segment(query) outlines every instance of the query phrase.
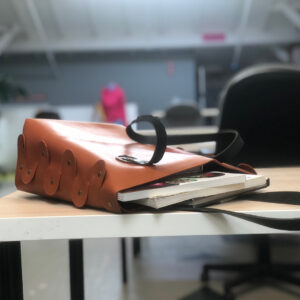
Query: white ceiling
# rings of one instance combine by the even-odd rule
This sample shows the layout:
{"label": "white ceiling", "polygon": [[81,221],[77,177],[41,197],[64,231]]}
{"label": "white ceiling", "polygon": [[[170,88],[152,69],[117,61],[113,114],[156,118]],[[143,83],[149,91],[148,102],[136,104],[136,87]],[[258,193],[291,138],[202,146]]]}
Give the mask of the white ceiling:
{"label": "white ceiling", "polygon": [[[300,41],[300,35],[293,22],[277,8],[283,3],[295,8],[300,1],[272,0],[147,0],[0,0],[0,29],[8,31],[16,24],[20,29],[15,38],[5,50],[8,52],[63,51],[117,50],[198,48],[203,47],[245,44],[269,44],[292,43]],[[206,33],[224,33],[226,37],[223,41],[205,41],[202,35]]]}

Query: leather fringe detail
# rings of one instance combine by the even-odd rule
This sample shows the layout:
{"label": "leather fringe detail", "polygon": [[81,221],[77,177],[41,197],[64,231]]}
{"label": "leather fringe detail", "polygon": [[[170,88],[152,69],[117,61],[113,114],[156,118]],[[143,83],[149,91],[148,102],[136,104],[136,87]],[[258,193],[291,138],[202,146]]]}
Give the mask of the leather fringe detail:
{"label": "leather fringe detail", "polygon": [[34,162],[27,161],[26,149],[25,138],[23,134],[18,137],[18,158],[16,170],[16,186],[21,189],[26,191],[27,189],[38,194],[47,195],[53,197],[62,198],[73,203],[77,207],[82,207],[87,204],[91,199],[94,203],[99,199],[106,172],[104,160],[98,160],[91,168],[89,174],[79,174],[77,162],[73,153],[70,149],[65,150],[59,162],[55,161],[51,154],[45,141],[41,141],[38,146],[38,154]]}

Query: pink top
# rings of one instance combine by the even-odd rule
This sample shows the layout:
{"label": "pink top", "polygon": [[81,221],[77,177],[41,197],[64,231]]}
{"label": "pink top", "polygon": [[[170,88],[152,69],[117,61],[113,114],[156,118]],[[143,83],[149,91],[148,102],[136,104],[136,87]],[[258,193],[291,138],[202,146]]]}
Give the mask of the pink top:
{"label": "pink top", "polygon": [[125,94],[122,88],[115,84],[112,88],[106,87],[103,88],[100,93],[101,101],[105,114],[106,114],[107,122],[120,124],[127,125],[125,113],[125,109],[126,99]]}

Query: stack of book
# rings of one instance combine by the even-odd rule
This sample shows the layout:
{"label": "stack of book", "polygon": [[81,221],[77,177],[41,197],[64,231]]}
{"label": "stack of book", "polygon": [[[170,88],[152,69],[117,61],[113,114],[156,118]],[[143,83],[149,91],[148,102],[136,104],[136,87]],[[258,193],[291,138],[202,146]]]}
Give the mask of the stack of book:
{"label": "stack of book", "polygon": [[268,186],[269,182],[268,178],[262,175],[249,175],[237,173],[209,172],[205,173],[191,174],[187,173],[174,176],[166,179],[127,190],[118,193],[118,200],[122,202],[132,201],[134,203],[158,209],[168,206],[183,203],[186,205],[200,206],[209,205],[230,200],[242,194],[260,189]]}

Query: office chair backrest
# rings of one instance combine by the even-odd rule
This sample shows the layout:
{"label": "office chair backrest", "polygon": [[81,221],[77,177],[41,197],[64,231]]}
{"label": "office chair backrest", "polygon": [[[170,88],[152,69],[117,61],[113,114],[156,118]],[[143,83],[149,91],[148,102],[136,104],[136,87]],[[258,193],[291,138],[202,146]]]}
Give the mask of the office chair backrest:
{"label": "office chair backrest", "polygon": [[49,111],[42,111],[38,112],[35,116],[35,118],[50,119],[61,119],[59,114],[57,112]]}
{"label": "office chair backrest", "polygon": [[167,109],[165,118],[165,122],[170,126],[191,126],[200,125],[201,121],[201,118],[199,110],[196,105],[188,104],[177,104],[179,105],[174,105]]}
{"label": "office chair backrest", "polygon": [[220,110],[219,129],[237,129],[245,141],[245,147],[241,154],[240,159],[247,160],[255,165],[267,165],[290,164],[300,163],[300,69],[287,65],[274,64],[272,65],[264,65],[248,68],[235,76],[227,85],[222,92],[220,102]]}

